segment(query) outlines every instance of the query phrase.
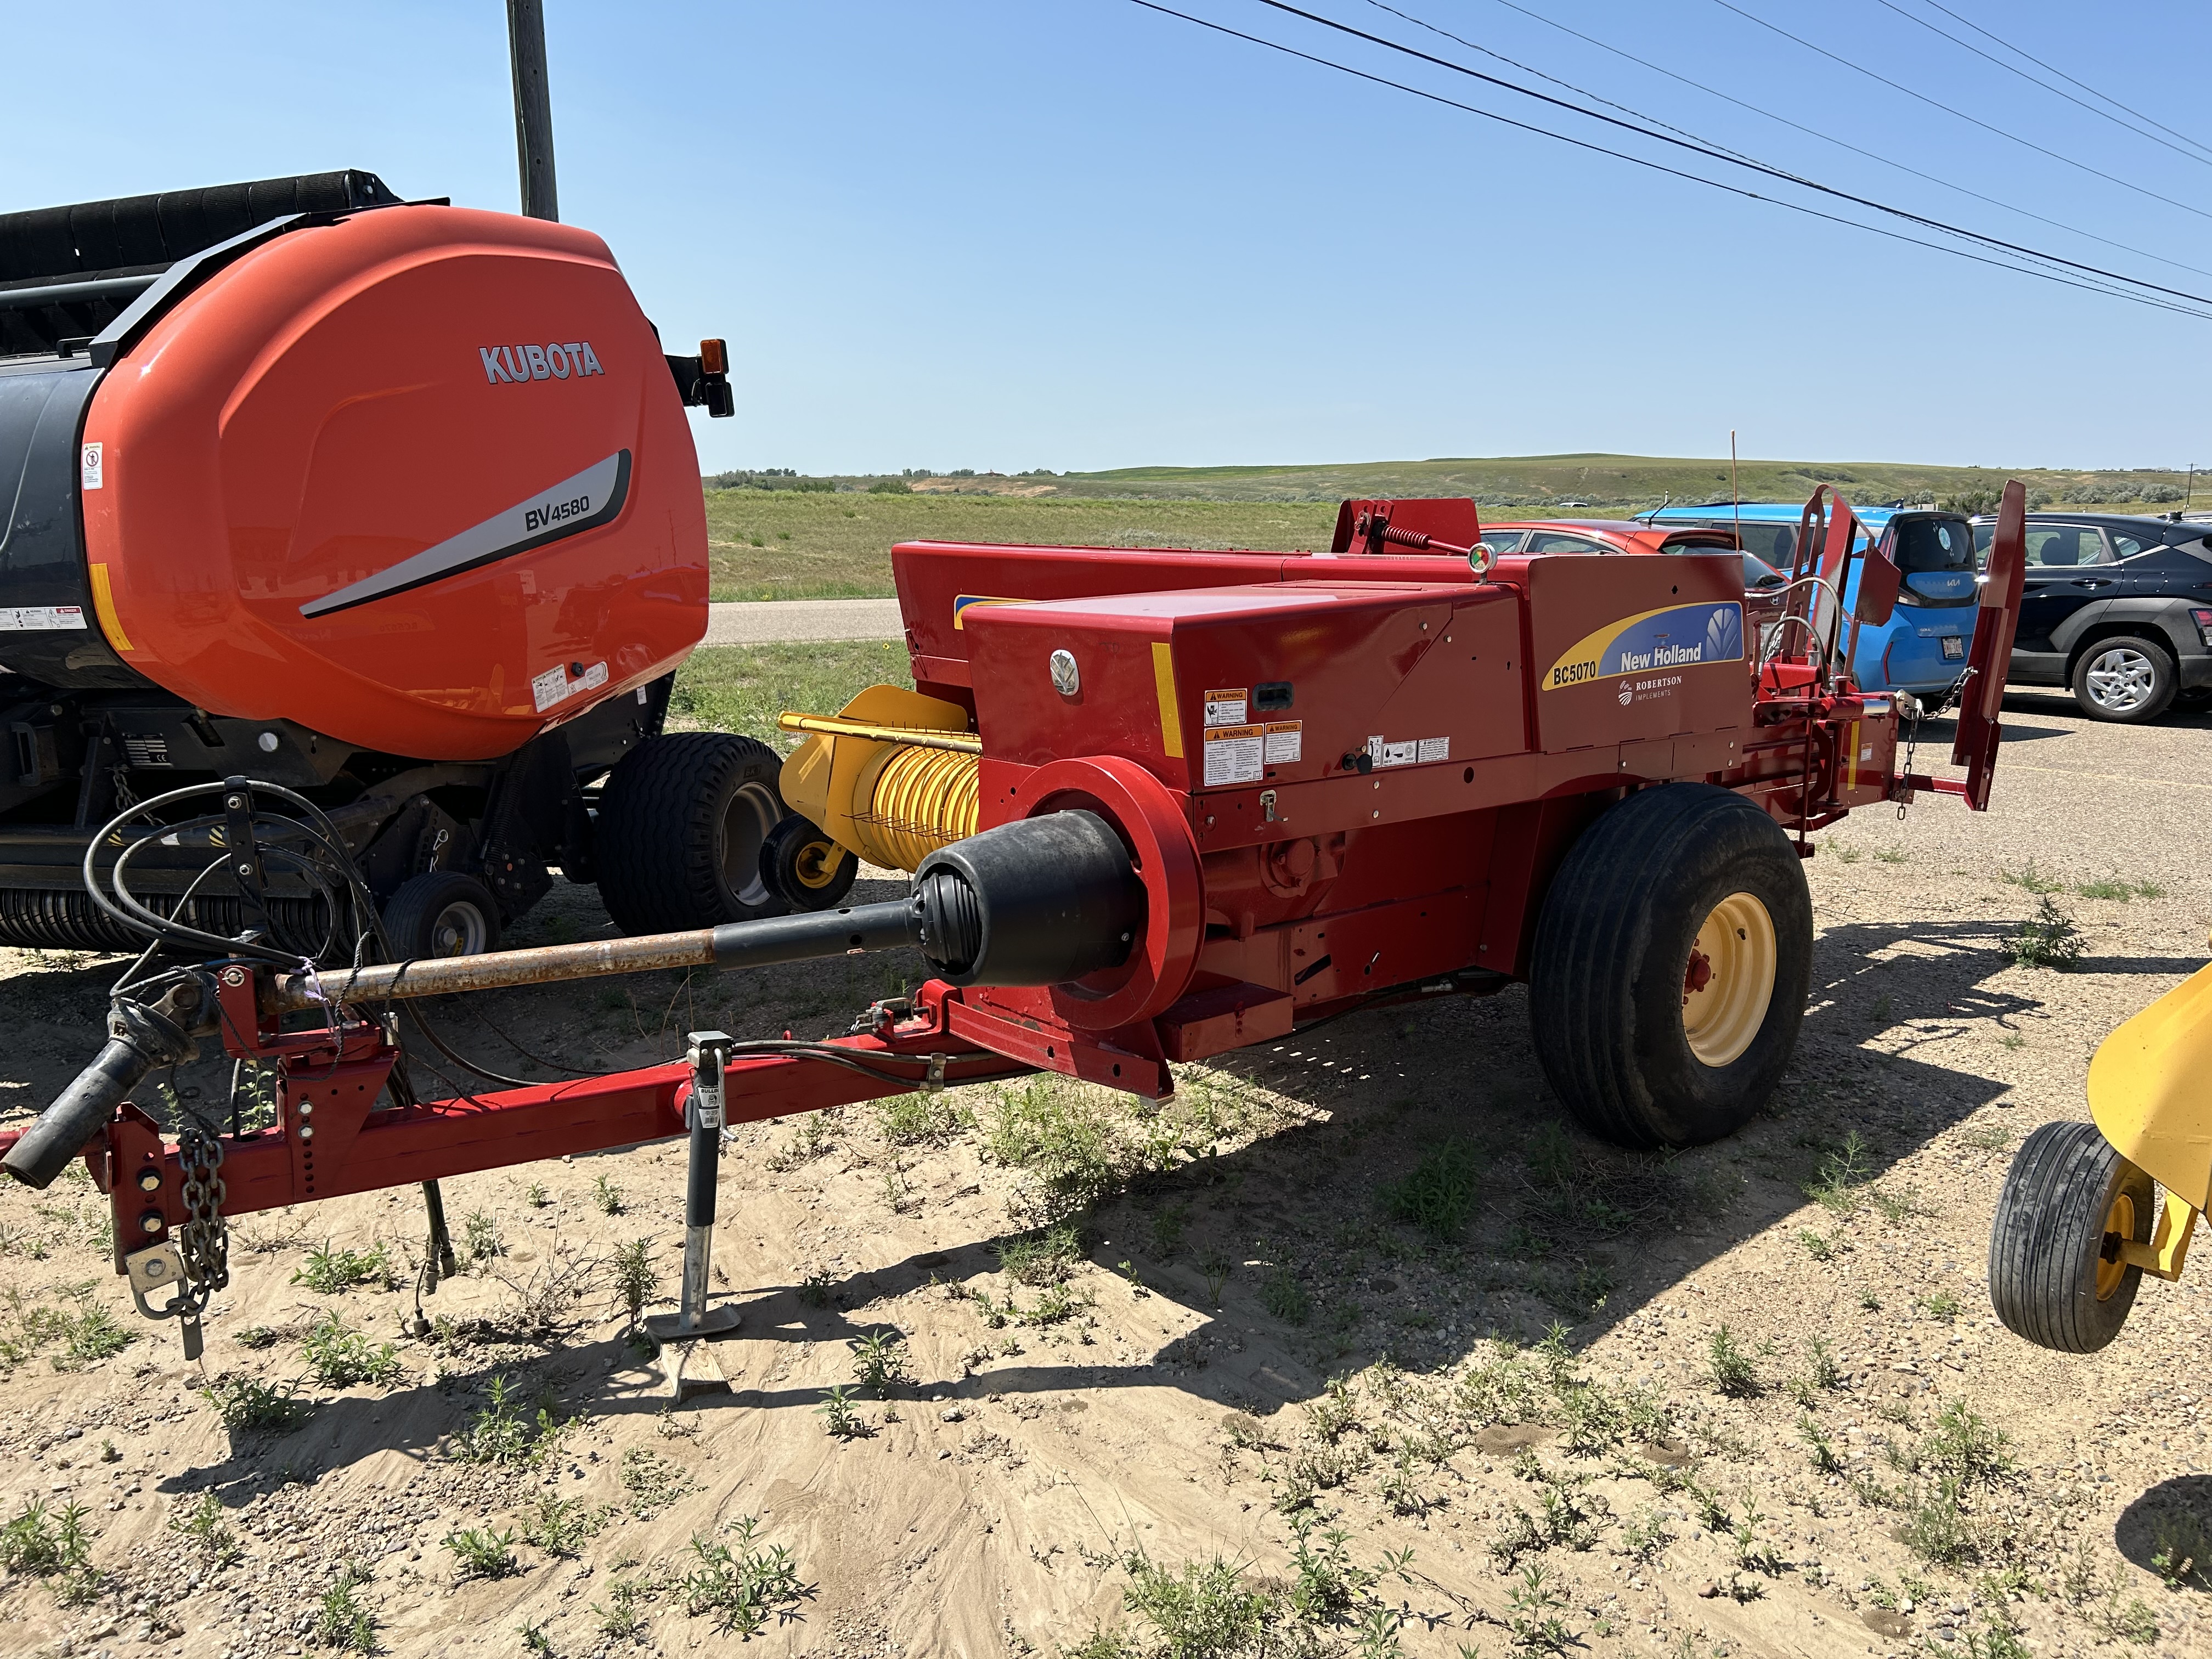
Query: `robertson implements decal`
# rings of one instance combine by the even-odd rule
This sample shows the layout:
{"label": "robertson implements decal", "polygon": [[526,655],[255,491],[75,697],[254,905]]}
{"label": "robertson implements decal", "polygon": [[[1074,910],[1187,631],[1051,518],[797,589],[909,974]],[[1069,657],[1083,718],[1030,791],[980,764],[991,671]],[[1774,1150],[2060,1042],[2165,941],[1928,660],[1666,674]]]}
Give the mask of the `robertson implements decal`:
{"label": "robertson implements decal", "polygon": [[1741,602],[1723,602],[1674,605],[1624,618],[1595,632],[1576,643],[1553,664],[1540,683],[1546,690],[1651,671],[1744,659],[1744,630]]}

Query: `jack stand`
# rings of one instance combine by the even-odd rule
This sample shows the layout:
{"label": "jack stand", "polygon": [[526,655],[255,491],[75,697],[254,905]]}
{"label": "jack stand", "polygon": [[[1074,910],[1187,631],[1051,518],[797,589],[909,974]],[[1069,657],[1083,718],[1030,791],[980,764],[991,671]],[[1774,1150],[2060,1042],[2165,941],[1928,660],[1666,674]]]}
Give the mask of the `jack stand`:
{"label": "jack stand", "polygon": [[429,1224],[425,1261],[416,1278],[414,1313],[401,1322],[405,1334],[418,1338],[428,1334],[432,1327],[421,1310],[422,1297],[435,1293],[441,1278],[451,1279],[458,1273],[458,1263],[447,1229],[439,1182],[434,1179],[421,1183]]}
{"label": "jack stand", "polygon": [[678,1403],[694,1394],[728,1391],[730,1384],[713,1357],[712,1340],[736,1330],[740,1317],[735,1306],[709,1307],[709,1267],[717,1204],[716,1176],[725,1121],[725,1066],[733,1038],[720,1031],[691,1032],[687,1058],[693,1069],[692,1090],[685,1113],[690,1133],[685,1238],[680,1310],[676,1316],[653,1316],[644,1321],[647,1334],[660,1347],[672,1397]]}

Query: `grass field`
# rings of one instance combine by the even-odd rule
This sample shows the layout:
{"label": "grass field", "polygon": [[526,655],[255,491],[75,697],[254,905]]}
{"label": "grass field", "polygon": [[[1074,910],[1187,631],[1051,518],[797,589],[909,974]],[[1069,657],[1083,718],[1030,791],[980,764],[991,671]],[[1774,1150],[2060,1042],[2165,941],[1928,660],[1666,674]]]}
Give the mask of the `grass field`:
{"label": "grass field", "polygon": [[817,494],[740,489],[707,491],[712,599],[720,600],[889,596],[892,592],[890,550],[896,542],[912,539],[1196,548],[1325,546],[1334,520],[1335,501],[1292,503],[1187,500],[1034,499],[977,495]]}
{"label": "grass field", "polygon": [[[891,593],[890,547],[908,539],[1164,547],[1309,549],[1327,544],[1338,501],[1346,496],[1473,495],[1490,517],[1620,514],[1662,503],[1725,499],[1729,493],[1727,462],[1591,454],[1342,465],[1139,469],[1043,478],[991,477],[931,481],[926,493],[871,493],[866,478],[840,480],[835,492],[774,489],[710,489],[706,492],[713,599],[736,600],[887,596]],[[1746,461],[1740,471],[1743,499],[1802,501],[1825,481],[1861,505],[1996,490],[2008,476],[2023,478],[2034,505],[2094,505],[2105,511],[2150,512],[2181,505],[2186,475],[2163,471],[2006,471],[1872,463],[1830,464]]]}
{"label": "grass field", "polygon": [[700,647],[680,667],[671,702],[672,725],[721,730],[756,737],[787,750],[797,739],[776,729],[776,716],[785,709],[818,714],[836,712],[862,688],[878,682],[912,689],[906,651],[895,642],[861,641]]}

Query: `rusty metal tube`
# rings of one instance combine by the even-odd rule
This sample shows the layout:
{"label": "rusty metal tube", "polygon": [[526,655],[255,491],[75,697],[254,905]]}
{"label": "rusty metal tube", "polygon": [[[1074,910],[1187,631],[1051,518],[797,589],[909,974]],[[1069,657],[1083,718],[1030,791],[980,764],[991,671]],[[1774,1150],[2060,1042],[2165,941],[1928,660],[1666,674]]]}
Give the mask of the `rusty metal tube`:
{"label": "rusty metal tube", "polygon": [[724,925],[714,928],[460,957],[438,957],[310,975],[275,975],[268,994],[270,1012],[296,1011],[327,1002],[362,1003],[455,994],[670,969],[707,967],[725,969],[767,965],[915,944],[917,940],[916,911],[912,899]]}

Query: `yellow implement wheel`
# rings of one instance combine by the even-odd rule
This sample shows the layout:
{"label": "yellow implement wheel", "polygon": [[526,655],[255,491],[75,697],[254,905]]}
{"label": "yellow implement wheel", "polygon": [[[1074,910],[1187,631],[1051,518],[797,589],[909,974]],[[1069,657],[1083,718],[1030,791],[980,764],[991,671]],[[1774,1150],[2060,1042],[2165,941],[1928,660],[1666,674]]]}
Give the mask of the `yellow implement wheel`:
{"label": "yellow implement wheel", "polygon": [[1765,1019],[1776,981],[1778,955],[1773,921],[1764,903],[1754,895],[1741,891],[1726,896],[1706,916],[1693,942],[1685,974],[1682,1004],[1684,1031],[1693,1055],[1705,1066],[1718,1067],[1732,1063],[1749,1048]]}
{"label": "yellow implement wheel", "polygon": [[858,874],[859,859],[804,816],[793,814],[786,817],[767,836],[761,853],[761,873],[767,884],[796,911],[811,912],[833,908],[848,896]]}
{"label": "yellow implement wheel", "polygon": [[2067,1121],[2043,1125],[2026,1138],[2013,1162],[1998,1199],[1991,1234],[1988,1279],[1992,1306],[2006,1327],[2031,1341],[2059,1352],[2086,1353],[2102,1348],[2117,1337],[2135,1301],[2142,1270],[2123,1261],[2122,1245],[2149,1241],[2156,1201],[2154,1184],[2144,1171],[2121,1156],[2091,1123]]}

